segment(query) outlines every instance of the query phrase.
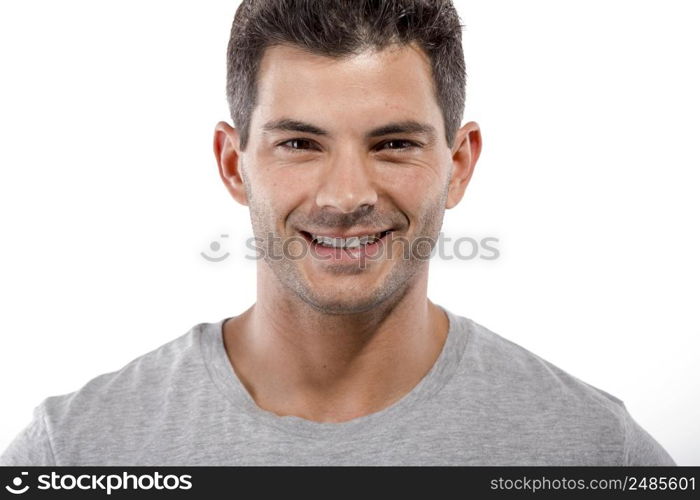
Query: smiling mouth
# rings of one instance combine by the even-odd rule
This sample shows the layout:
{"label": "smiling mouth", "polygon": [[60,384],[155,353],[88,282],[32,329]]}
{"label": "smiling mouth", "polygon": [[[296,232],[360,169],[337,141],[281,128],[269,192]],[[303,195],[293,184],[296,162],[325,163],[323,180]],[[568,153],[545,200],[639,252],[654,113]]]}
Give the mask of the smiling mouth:
{"label": "smiling mouth", "polygon": [[344,238],[338,237],[331,237],[320,235],[316,235],[306,231],[301,230],[300,233],[310,244],[319,247],[342,249],[347,249],[352,250],[374,245],[384,240],[388,234],[392,233],[394,229],[389,229],[376,233]]}

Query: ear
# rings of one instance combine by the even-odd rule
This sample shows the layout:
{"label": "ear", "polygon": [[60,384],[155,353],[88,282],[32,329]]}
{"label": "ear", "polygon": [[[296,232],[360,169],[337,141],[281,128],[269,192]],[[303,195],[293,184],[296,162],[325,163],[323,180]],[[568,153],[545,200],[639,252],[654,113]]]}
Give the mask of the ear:
{"label": "ear", "polygon": [[449,184],[448,195],[446,205],[447,209],[453,208],[460,202],[473,173],[475,165],[481,152],[482,146],[481,132],[479,126],[476,122],[469,122],[461,127],[457,132],[451,152],[452,158],[452,172]]}
{"label": "ear", "polygon": [[218,166],[220,176],[226,187],[235,200],[244,205],[248,205],[248,201],[241,169],[240,153],[239,146],[240,144],[238,131],[232,127],[227,123],[222,121],[216,124],[213,145],[214,151]]}

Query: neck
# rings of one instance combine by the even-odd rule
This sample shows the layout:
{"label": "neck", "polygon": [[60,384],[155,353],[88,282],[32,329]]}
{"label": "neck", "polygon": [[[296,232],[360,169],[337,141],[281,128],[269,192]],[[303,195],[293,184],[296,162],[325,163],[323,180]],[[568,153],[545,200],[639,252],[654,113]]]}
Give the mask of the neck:
{"label": "neck", "polygon": [[224,340],[229,357],[238,376],[259,407],[280,415],[294,415],[317,421],[344,421],[381,410],[403,397],[427,374],[441,352],[447,335],[448,321],[443,311],[427,298],[427,265],[418,272],[403,292],[399,291],[369,311],[349,314],[328,314],[317,310],[281,284],[269,270],[258,269],[258,294],[256,303],[238,317],[230,319],[224,326]]}

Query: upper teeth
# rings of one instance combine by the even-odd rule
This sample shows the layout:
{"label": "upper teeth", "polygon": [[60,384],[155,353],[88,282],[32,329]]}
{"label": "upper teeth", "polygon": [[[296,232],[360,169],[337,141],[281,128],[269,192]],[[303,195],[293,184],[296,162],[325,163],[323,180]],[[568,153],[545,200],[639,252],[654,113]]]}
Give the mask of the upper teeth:
{"label": "upper teeth", "polygon": [[330,246],[340,248],[358,248],[362,245],[378,240],[382,236],[382,232],[358,237],[357,236],[346,238],[335,238],[311,234],[312,241],[326,246]]}

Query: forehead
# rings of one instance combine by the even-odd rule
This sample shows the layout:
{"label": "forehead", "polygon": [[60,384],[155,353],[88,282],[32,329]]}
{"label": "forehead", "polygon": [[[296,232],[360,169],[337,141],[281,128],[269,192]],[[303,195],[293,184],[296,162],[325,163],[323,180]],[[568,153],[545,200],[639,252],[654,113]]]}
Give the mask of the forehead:
{"label": "forehead", "polygon": [[330,130],[340,127],[355,128],[360,132],[366,128],[389,121],[404,120],[428,121],[441,131],[441,113],[436,99],[429,58],[421,49],[413,45],[391,46],[381,51],[369,50],[353,56],[334,58],[310,53],[300,48],[287,45],[268,47],[262,58],[257,79],[258,100],[250,123],[253,129],[270,120],[287,118],[307,121],[321,125]]}

